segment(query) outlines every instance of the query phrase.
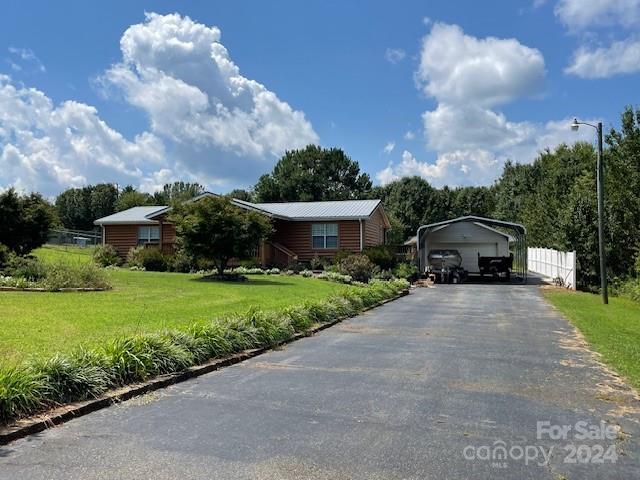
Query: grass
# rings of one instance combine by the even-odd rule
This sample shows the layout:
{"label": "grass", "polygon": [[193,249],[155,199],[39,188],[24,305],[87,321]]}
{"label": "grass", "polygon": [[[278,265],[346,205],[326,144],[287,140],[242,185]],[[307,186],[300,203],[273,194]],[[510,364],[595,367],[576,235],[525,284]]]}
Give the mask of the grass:
{"label": "grass", "polygon": [[[103,292],[62,293],[20,292],[0,292],[0,318],[2,333],[0,337],[0,360],[14,362],[29,358],[47,358],[58,352],[68,352],[80,344],[91,346],[122,335],[156,332],[165,329],[182,328],[228,314],[244,312],[253,306],[265,311],[272,311],[309,301],[321,300],[352,287],[296,276],[250,276],[250,281],[243,283],[202,282],[197,275],[173,273],[139,272],[120,269],[106,271],[114,290]],[[46,246],[34,252],[45,261],[91,262],[91,249],[54,247]]]}
{"label": "grass", "polygon": [[548,301],[564,314],[583,334],[592,347],[601,354],[604,361],[629,380],[634,387],[640,388],[640,303],[625,298],[613,297],[609,298],[609,305],[603,305],[599,295],[581,292],[571,292],[553,289],[545,290],[544,294]]}
{"label": "grass", "polygon": [[160,374],[178,372],[212,358],[219,358],[247,349],[276,346],[300,333],[307,331],[311,325],[353,316],[366,308],[393,297],[409,286],[405,280],[373,281],[365,286],[355,287],[315,302],[306,301],[298,305],[271,312],[253,308],[241,314],[230,315],[207,322],[196,323],[183,330],[165,330],[161,332],[123,336],[104,342],[91,349],[78,347],[68,354],[57,354],[46,360],[26,361],[12,366],[0,364],[0,424],[22,417],[35,414],[68,402],[97,397],[109,389],[144,380]]}

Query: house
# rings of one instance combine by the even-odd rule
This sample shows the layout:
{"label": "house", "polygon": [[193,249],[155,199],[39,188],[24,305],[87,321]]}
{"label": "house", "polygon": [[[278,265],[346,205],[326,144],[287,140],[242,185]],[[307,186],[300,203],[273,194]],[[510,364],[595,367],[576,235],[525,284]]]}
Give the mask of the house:
{"label": "house", "polygon": [[[390,225],[380,200],[355,200],[308,202],[256,203],[231,199],[236,206],[261,213],[271,218],[274,226],[274,233],[269,240],[261,243],[258,248],[257,259],[261,265],[285,265],[294,260],[308,261],[315,256],[331,258],[336,252],[343,250],[358,252],[367,247],[384,244],[386,233]],[[145,206],[133,208],[98,219],[94,223],[102,227],[102,244],[112,244],[117,250],[123,259],[131,248],[139,245],[156,246],[166,252],[174,251],[176,239],[175,227],[167,218],[170,206]],[[190,201],[195,201],[209,194],[204,194]]]}

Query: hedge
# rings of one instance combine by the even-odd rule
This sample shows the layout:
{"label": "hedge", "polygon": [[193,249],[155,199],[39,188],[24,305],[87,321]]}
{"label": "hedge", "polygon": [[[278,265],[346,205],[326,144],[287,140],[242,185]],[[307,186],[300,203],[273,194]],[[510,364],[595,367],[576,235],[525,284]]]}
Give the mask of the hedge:
{"label": "hedge", "polygon": [[254,308],[243,314],[232,315],[206,323],[196,324],[184,331],[172,330],[117,338],[93,349],[79,348],[69,354],[58,354],[47,360],[25,362],[15,366],[0,366],[0,421],[5,423],[18,418],[35,414],[65,403],[99,397],[107,390],[146,380],[157,375],[178,372],[211,359],[222,358],[244,350],[274,346],[292,338],[297,333],[306,331],[313,325],[355,315],[365,309],[397,295],[410,285],[404,280],[374,281],[365,286],[356,287],[322,301],[310,302],[286,308],[278,312],[267,312]]}

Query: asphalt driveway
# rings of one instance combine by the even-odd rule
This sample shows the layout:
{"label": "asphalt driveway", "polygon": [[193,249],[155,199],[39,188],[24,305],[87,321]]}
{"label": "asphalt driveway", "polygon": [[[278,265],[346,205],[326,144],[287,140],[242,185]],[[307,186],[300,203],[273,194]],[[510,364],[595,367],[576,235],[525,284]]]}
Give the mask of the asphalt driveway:
{"label": "asphalt driveway", "polygon": [[[565,320],[543,301],[536,286],[481,284],[418,289],[410,295],[322,332],[246,362],[74,420],[52,430],[0,447],[0,479],[368,479],[452,479],[485,478],[531,479],[640,478],[640,415],[630,389],[599,365]],[[591,428],[593,438],[581,439],[580,431]],[[565,425],[564,434],[553,440],[548,433],[560,432]]]}

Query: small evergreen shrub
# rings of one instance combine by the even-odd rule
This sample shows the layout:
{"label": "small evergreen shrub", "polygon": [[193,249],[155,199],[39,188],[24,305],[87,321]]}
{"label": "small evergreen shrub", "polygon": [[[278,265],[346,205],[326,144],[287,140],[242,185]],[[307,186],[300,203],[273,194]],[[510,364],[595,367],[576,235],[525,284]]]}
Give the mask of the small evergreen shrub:
{"label": "small evergreen shrub", "polygon": [[116,249],[113,245],[107,244],[96,246],[93,255],[93,259],[95,263],[102,267],[106,267],[110,266],[119,265],[121,260]]}

